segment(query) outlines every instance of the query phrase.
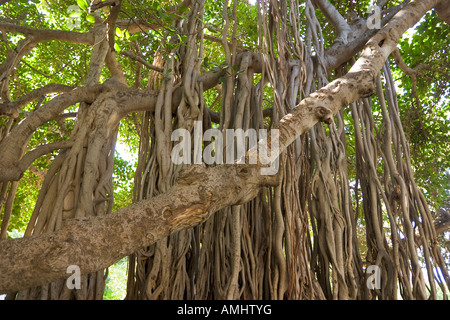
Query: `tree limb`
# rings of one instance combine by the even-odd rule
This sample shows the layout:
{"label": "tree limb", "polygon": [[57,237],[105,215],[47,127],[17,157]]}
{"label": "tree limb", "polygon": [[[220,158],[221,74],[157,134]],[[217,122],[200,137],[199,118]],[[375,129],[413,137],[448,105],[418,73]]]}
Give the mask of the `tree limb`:
{"label": "tree limb", "polygon": [[336,30],[339,38],[345,43],[347,43],[347,36],[353,29],[348,25],[346,21],[335,7],[327,0],[313,0],[313,3],[317,5],[330,23],[331,23]]}
{"label": "tree limb", "polygon": [[152,70],[159,72],[163,72],[163,69],[155,66],[149,63],[142,57],[125,50],[126,51],[121,51],[121,54],[139,62],[147,67]]}
{"label": "tree limb", "polygon": [[420,64],[413,68],[409,67],[403,60],[399,50],[398,48],[395,48],[392,53],[392,56],[397,65],[404,73],[410,77],[412,84],[412,88],[411,92],[416,102],[417,107],[418,106],[420,105],[420,101],[419,97],[417,93],[417,76],[425,77],[426,76],[419,71],[420,69],[429,68],[429,65],[425,64]]}
{"label": "tree limb", "polygon": [[[334,42],[332,46],[326,50],[324,54],[325,58],[325,65],[327,72],[329,72],[347,61],[365,47],[367,41],[376,34],[380,30],[374,29],[368,29],[367,24],[365,19],[359,19],[357,23],[352,26],[352,33],[350,34],[346,44],[340,41]],[[400,10],[406,6],[406,2],[389,9],[384,10],[381,14],[382,17],[380,23],[382,27],[389,22]]]}
{"label": "tree limb", "polygon": [[442,209],[438,210],[438,216],[434,222],[434,226],[437,234],[440,234],[449,230],[450,230],[450,213],[444,210],[445,209]]}
{"label": "tree limb", "polygon": [[73,141],[67,140],[69,141],[60,141],[42,145],[37,147],[34,149],[29,151],[20,161],[18,165],[19,169],[23,171],[27,170],[33,162],[36,159],[44,155],[49,153],[54,150],[61,149],[69,148],[73,145]]}
{"label": "tree limb", "polygon": [[0,29],[3,30],[16,33],[21,33],[28,36],[33,36],[35,41],[38,42],[54,40],[83,44],[94,45],[94,35],[92,31],[85,33],[76,32],[72,31],[54,30],[46,29],[38,29],[26,26],[17,25],[12,23],[0,22]]}
{"label": "tree limb", "polygon": [[448,5],[448,1],[444,0],[441,0],[435,7],[438,17],[444,21],[448,24],[450,24],[450,6]]}
{"label": "tree limb", "polygon": [[19,165],[22,155],[22,151],[26,146],[30,137],[37,127],[56,117],[67,107],[81,101],[92,103],[99,94],[108,87],[105,85],[96,85],[98,86],[76,88],[69,92],[64,93],[54,98],[20,122],[0,143],[0,157],[2,160],[0,163],[0,181],[15,181],[21,178],[25,169]]}
{"label": "tree limb", "polygon": [[367,97],[371,95],[375,92],[375,80],[379,71],[383,66],[387,58],[395,48],[400,38],[405,31],[416,23],[432,6],[437,0],[426,0],[422,1],[414,1],[409,4],[389,21],[389,23],[373,36],[366,44],[361,56],[346,75],[330,83],[312,94],[308,97],[301,101],[292,114],[287,115],[281,120],[279,125],[280,133],[280,149],[285,149],[289,145],[299,136],[318,121],[329,122],[332,118],[343,107],[361,98]]}
{"label": "tree limb", "polygon": [[0,115],[4,114],[8,114],[6,110],[13,110],[15,114],[14,113],[13,117],[18,117],[18,109],[27,104],[33,101],[46,94],[54,92],[66,92],[75,88],[70,86],[60,84],[52,83],[45,86],[32,91],[24,95],[17,99],[12,102],[0,104]]}
{"label": "tree limb", "polygon": [[[154,111],[156,100],[158,93],[154,91],[130,89],[124,89],[117,93],[117,95],[120,100],[121,110],[123,114],[140,111]],[[203,91],[209,90],[218,84],[221,77],[226,75],[226,69],[220,69],[207,72],[199,76],[198,81],[202,83]],[[179,85],[174,91],[172,97],[172,112],[176,113],[177,108],[182,98],[184,87]],[[257,53],[252,53],[249,66],[253,68],[254,72],[261,72],[262,68],[261,55]],[[248,52],[244,52],[236,54],[236,65],[239,65],[244,53],[248,54]]]}
{"label": "tree limb", "polygon": [[[206,169],[202,166],[193,166],[180,176],[176,185],[166,193],[119,210],[109,215],[91,218],[69,220],[63,228],[57,232],[26,238],[1,241],[0,252],[0,271],[0,292],[10,292],[50,282],[67,276],[66,272],[69,265],[78,265],[83,274],[105,268],[141,247],[147,246],[172,233],[206,220],[212,214],[220,209],[236,203],[245,203],[252,199],[258,192],[260,184],[276,184],[278,180],[273,177],[261,177],[258,168],[254,166],[229,165]],[[17,265],[13,267],[6,261],[16,261]]]}

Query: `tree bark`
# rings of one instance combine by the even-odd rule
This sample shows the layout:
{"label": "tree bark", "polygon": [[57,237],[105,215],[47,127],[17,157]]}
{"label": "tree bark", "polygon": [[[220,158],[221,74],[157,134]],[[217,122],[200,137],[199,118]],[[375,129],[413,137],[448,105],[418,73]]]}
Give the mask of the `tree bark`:
{"label": "tree bark", "polygon": [[[174,232],[197,225],[222,208],[247,202],[257,195],[260,187],[264,185],[276,185],[278,181],[276,176],[261,176],[259,165],[243,165],[237,164],[206,168],[202,166],[193,166],[182,173],[173,187],[166,193],[151,199],[145,200],[106,216],[70,220],[57,232],[22,239],[4,240],[0,242],[0,292],[13,292],[68,277],[67,266],[74,265],[79,266],[83,275],[110,266],[121,258]],[[338,79],[301,101],[291,114],[286,115],[280,122],[278,128],[280,132],[280,152],[287,148],[294,140],[313,126],[319,121],[329,122],[340,109],[361,98],[367,97],[374,93],[377,74],[390,54],[395,48],[400,37],[408,28],[413,26],[425,13],[437,4],[439,0],[423,0],[412,2],[394,16],[390,22],[373,36],[367,43],[361,57],[344,77]]]}

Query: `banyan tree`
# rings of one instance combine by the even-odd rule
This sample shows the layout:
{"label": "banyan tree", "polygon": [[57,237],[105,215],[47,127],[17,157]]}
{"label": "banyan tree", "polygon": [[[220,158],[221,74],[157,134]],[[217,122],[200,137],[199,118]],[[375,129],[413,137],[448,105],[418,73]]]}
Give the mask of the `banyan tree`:
{"label": "banyan tree", "polygon": [[[355,1],[325,0],[123,1],[119,0],[83,1],[0,1],[0,203],[1,207],[0,264],[0,291],[9,299],[102,299],[109,266],[128,256],[127,299],[245,299],[447,299],[450,286],[448,251],[448,147],[449,39],[450,9],[446,0],[405,0]],[[117,205],[117,139],[123,140],[127,134],[136,146],[133,188],[123,205]],[[12,221],[21,214],[24,184],[38,190],[21,238],[9,239]],[[80,271],[79,283],[75,287],[67,285],[68,266]],[[267,152],[277,156],[267,163]],[[232,161],[225,157],[231,149]]]}

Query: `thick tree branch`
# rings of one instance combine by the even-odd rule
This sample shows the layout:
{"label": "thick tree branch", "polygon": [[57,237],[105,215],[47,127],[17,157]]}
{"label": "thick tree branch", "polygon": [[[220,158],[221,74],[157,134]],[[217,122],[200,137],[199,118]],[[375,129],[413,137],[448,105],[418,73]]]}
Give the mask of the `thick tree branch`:
{"label": "thick tree branch", "polygon": [[[355,55],[364,48],[368,40],[376,34],[380,30],[374,29],[368,29],[367,24],[365,19],[359,19],[357,23],[352,26],[352,31],[348,36],[346,44],[341,41],[336,41],[330,48],[325,51],[325,66],[328,73],[334,69],[335,69]],[[406,6],[406,1],[398,6],[385,10],[381,14],[382,17],[380,22],[381,26],[386,25],[400,10]]]}
{"label": "thick tree branch", "polygon": [[35,42],[38,42],[54,40],[73,43],[93,45],[94,43],[94,35],[92,31],[86,33],[82,33],[70,31],[57,30],[43,29],[38,29],[26,26],[23,26],[10,23],[0,22],[0,30],[17,33],[21,33],[27,36],[32,36]]}
{"label": "thick tree branch", "polygon": [[330,23],[331,23],[336,30],[339,38],[345,43],[347,43],[347,36],[352,30],[350,26],[335,7],[327,0],[313,0],[313,3],[317,5]]}
{"label": "thick tree branch", "polygon": [[420,101],[417,92],[417,76],[423,77],[427,77],[422,73],[419,71],[422,69],[429,68],[429,65],[425,64],[419,64],[413,68],[409,67],[403,60],[399,50],[398,48],[395,48],[392,53],[392,56],[397,65],[404,73],[410,77],[412,84],[412,88],[411,92],[416,102],[417,106],[421,105],[420,104]]}
{"label": "thick tree branch", "polygon": [[3,103],[5,104],[0,104],[0,115],[6,115],[12,117],[10,118],[15,118],[15,119],[19,117],[19,112],[17,109],[17,108],[10,106],[10,103]]}
{"label": "thick tree branch", "polygon": [[[154,111],[158,93],[154,91],[130,89],[125,89],[117,92],[117,96],[120,100],[121,110],[122,114],[140,111]],[[204,91],[211,89],[219,83],[219,79],[227,74],[225,69],[221,69],[219,70],[210,71],[199,76],[198,81],[202,83],[202,87]],[[176,113],[177,108],[182,98],[184,87],[179,85],[174,91],[172,97],[172,112]],[[253,68],[254,72],[259,73],[262,71],[261,55],[253,52],[248,66]],[[240,65],[244,53],[249,53],[245,52],[236,55],[236,65]]]}
{"label": "thick tree branch", "polygon": [[73,145],[73,141],[60,141],[47,144],[39,146],[34,149],[29,151],[26,155],[23,156],[18,165],[19,169],[24,172],[26,170],[30,167],[34,160],[44,155],[49,153],[54,150],[61,149],[69,148]]}
{"label": "thick tree branch", "polygon": [[105,0],[107,1],[99,2],[95,2],[93,1],[89,9],[89,12],[94,12],[99,9],[108,6],[115,6],[119,4],[120,2],[120,0]]}
{"label": "thick tree branch", "polygon": [[[0,80],[1,86],[8,86],[8,81],[6,81],[9,77],[12,71],[17,65],[21,58],[24,56],[36,46],[37,42],[29,37],[21,40],[18,44],[14,51],[10,51],[10,52],[0,67]],[[0,90],[4,91],[4,88],[0,88]]]}
{"label": "thick tree branch", "polygon": [[127,30],[131,35],[136,33],[139,32],[145,32],[149,30],[157,30],[161,28],[159,24],[154,23],[150,23],[143,19],[137,19],[132,18],[128,19],[120,19],[116,21],[116,26],[123,30]]}
{"label": "thick tree branch", "polygon": [[[230,165],[207,169],[202,166],[193,166],[180,176],[175,186],[168,193],[138,203],[106,216],[86,219],[69,220],[63,228],[57,232],[26,238],[2,241],[0,248],[0,271],[0,292],[9,292],[50,282],[67,276],[66,272],[69,265],[78,265],[83,274],[105,268],[141,247],[147,246],[172,233],[206,220],[212,214],[220,209],[236,203],[244,203],[252,199],[258,192],[260,184],[278,184],[274,177],[261,177],[258,168],[238,165]],[[8,261],[19,262],[16,266],[4,263]],[[21,266],[28,266],[24,271]]]}
{"label": "thick tree branch", "polygon": [[401,11],[393,17],[391,21],[371,38],[367,43],[363,51],[361,56],[345,76],[335,80],[303,100],[296,108],[293,113],[286,116],[281,120],[279,125],[280,133],[280,149],[285,149],[289,145],[299,136],[318,121],[330,122],[333,116],[343,107],[361,98],[367,97],[371,95],[375,92],[375,80],[379,71],[383,66],[388,57],[395,48],[400,38],[405,31],[416,23],[438,0],[412,1]]}
{"label": "thick tree branch", "polygon": [[[23,33],[26,37],[25,39],[21,40],[14,50],[10,50],[5,60],[0,67],[0,93],[7,96],[7,100],[10,100],[9,96],[8,81],[10,75],[12,71],[17,65],[22,57],[23,57],[29,52],[40,42],[54,40],[93,45],[95,30],[87,33],[80,33],[68,31],[41,29],[37,29],[25,26],[21,26],[9,23],[0,22],[0,29],[3,33],[6,31],[19,33]],[[12,108],[7,108],[4,112],[15,117],[17,114]]]}
{"label": "thick tree branch", "polygon": [[450,8],[449,4],[447,0],[441,0],[435,7],[438,17],[444,21],[448,24],[450,24]]}
{"label": "thick tree branch", "polygon": [[445,209],[442,209],[438,210],[438,216],[434,222],[435,229],[437,234],[440,234],[449,230],[450,230],[450,213],[444,210]]}
{"label": "thick tree branch", "polygon": [[57,117],[67,107],[81,101],[89,103],[92,103],[99,94],[108,87],[105,85],[96,85],[98,86],[76,88],[69,92],[64,93],[54,98],[20,122],[0,143],[0,181],[14,181],[18,180],[22,177],[24,170],[23,166],[19,166],[23,151],[27,144],[29,139],[36,128],[48,121]]}

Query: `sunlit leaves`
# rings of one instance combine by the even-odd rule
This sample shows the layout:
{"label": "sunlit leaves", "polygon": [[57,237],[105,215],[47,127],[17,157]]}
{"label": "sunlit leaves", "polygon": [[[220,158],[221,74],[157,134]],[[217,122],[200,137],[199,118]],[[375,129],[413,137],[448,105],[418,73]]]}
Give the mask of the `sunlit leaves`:
{"label": "sunlit leaves", "polygon": [[450,100],[447,98],[450,92],[450,75],[448,71],[450,66],[449,50],[450,46],[450,26],[439,19],[433,11],[427,13],[418,25],[400,40],[399,47],[406,64],[412,68],[420,64],[424,65],[417,80],[417,92],[419,100],[419,106],[412,94],[412,84],[411,79],[403,74],[401,70],[394,68],[394,74],[401,92],[399,98],[400,109],[405,132],[411,144],[412,161],[415,171],[415,176],[429,202],[437,208],[450,196],[450,165],[449,161],[450,139]]}
{"label": "sunlit leaves", "polygon": [[78,0],[76,1],[78,6],[81,10],[86,11],[88,10],[88,6],[89,6],[86,0]]}

